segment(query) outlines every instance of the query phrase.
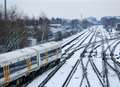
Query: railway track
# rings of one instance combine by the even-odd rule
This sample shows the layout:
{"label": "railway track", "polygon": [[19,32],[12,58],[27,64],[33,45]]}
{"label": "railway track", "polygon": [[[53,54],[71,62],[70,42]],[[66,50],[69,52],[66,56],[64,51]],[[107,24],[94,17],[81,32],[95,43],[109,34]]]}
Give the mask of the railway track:
{"label": "railway track", "polygon": [[[72,49],[77,49],[75,48],[77,47],[73,48],[73,46],[74,46],[80,42],[81,40],[81,39],[79,40],[75,43],[70,46],[66,49],[65,48],[65,53],[62,54],[62,56],[66,54],[68,54],[66,53]],[[83,41],[82,39],[83,42],[82,42],[77,46],[79,46],[83,43],[85,39],[86,39],[90,36],[92,32],[89,33],[89,31],[86,35],[85,33],[85,36],[82,37]],[[87,34],[88,34],[88,35],[87,36]]]}
{"label": "railway track", "polygon": [[89,59],[86,64],[85,66],[83,60],[83,58],[85,57],[85,53],[86,53],[89,46],[90,46],[89,42],[90,44],[93,38],[96,33],[96,30],[95,32],[91,38],[90,39],[88,43],[88,46],[87,44],[83,51],[80,55],[80,60],[82,67],[83,74],[82,79],[80,82],[80,87],[82,87],[83,82],[84,78],[85,78],[87,82],[87,86],[90,87],[91,87],[90,84],[90,83],[87,76],[87,68],[89,61]]}
{"label": "railway track", "polygon": [[51,78],[61,67],[65,62],[64,60],[63,62],[62,62],[49,74],[46,79],[42,81],[38,87],[44,87],[44,86]]}
{"label": "railway track", "polygon": [[[111,46],[113,44],[109,45],[109,43],[108,40],[106,40],[107,44],[109,45],[108,48],[104,52],[106,56],[106,52],[109,48],[111,59],[113,61],[114,67],[111,66],[110,63],[109,64],[107,60],[105,61],[107,65],[109,66],[116,74],[120,82],[120,74],[117,63],[114,61],[114,58],[113,59],[114,52],[118,44],[119,45],[120,44],[120,41],[118,41],[119,39],[114,42],[114,43],[117,42],[113,47],[111,50]],[[109,87],[108,85],[107,87]],[[118,41],[118,42],[117,41]]]}
{"label": "railway track", "polygon": [[[75,52],[77,47],[62,61],[62,63],[60,63],[60,65],[58,65],[58,67],[55,70],[52,71],[44,81],[42,81],[38,87],[44,87],[46,83],[50,80],[50,78],[52,78],[57,71],[60,69],[65,63],[67,59],[69,59],[74,53]],[[81,43],[79,43],[79,47],[88,38],[88,36],[90,36],[91,33],[89,33],[89,35],[87,35],[86,37],[84,37],[84,39],[81,41]],[[68,79],[65,80],[69,82],[72,74],[73,75],[73,73],[72,72],[74,71],[74,68],[73,68],[73,71],[71,71],[71,74],[69,74],[70,75],[70,77],[68,76]],[[63,87],[66,86],[67,84],[64,83],[63,85]],[[72,47],[72,46],[71,46]],[[78,65],[78,64],[77,64]],[[69,80],[68,79],[69,79]]]}
{"label": "railway track", "polygon": [[[109,45],[107,40],[102,40],[105,42],[103,43],[102,43],[93,48],[90,52],[89,57],[88,55],[89,60],[87,61],[86,68],[82,60],[81,61],[82,68],[83,72],[83,78],[82,79],[79,87],[82,87],[82,83],[84,78],[86,78],[87,83],[87,87],[91,87],[90,84],[90,83],[87,77],[87,68],[89,61],[94,71],[100,82],[102,87],[110,87],[108,75],[108,66],[111,67],[112,70],[116,72],[117,75],[120,75],[120,72],[114,67],[110,65],[107,61],[107,59],[105,55],[107,50],[109,49],[109,51],[111,46],[114,42],[115,44],[117,40],[118,42],[118,39],[116,40],[112,43]],[[93,61],[93,58],[90,57],[92,57],[91,54],[93,53],[93,49],[94,50],[103,45],[106,44],[108,45],[105,51],[104,48],[102,53],[104,58],[102,58],[104,63],[103,66],[105,67],[104,70],[104,74],[102,75],[100,71],[99,71],[97,67]],[[83,53],[87,52],[87,48],[86,46],[86,50],[83,51]],[[115,50],[115,47],[112,48]],[[84,57],[84,55],[80,56],[83,57]],[[119,41],[117,44],[120,43]]]}
{"label": "railway track", "polygon": [[[104,55],[102,57],[103,57],[103,62],[104,64],[103,65],[104,66],[104,73],[103,76],[100,74],[100,71],[97,69],[96,65],[94,64],[93,59],[91,59],[92,56],[91,56],[91,54],[93,51],[94,50],[102,45],[104,45],[104,43],[97,46],[95,48],[90,51],[90,53],[88,57],[89,57],[90,63],[95,73],[95,72],[102,86],[102,87],[110,87],[110,84],[109,84],[109,79],[108,79],[108,68],[107,68],[109,66],[110,68],[112,68],[113,71],[115,71],[117,74],[118,75],[119,71],[113,67],[107,62],[107,58],[106,58],[106,52],[109,49],[111,53],[110,47],[113,43],[116,43],[117,40],[116,41],[109,45],[108,43],[108,41],[105,42],[107,43],[108,46],[107,47],[106,50],[104,50],[102,54]],[[102,80],[102,77],[103,77],[103,80]],[[107,66],[107,65],[109,65]]]}
{"label": "railway track", "polygon": [[[79,45],[79,48],[84,42],[92,33],[93,32],[89,33],[90,34],[85,37],[84,38],[78,45],[77,47],[74,48],[72,52],[68,53],[68,55],[63,61],[65,61],[65,60],[70,58],[74,53],[75,52],[80,49],[82,48],[84,47],[82,47],[78,49],[77,49]],[[67,54],[67,53],[69,50],[67,50],[67,52],[61,56],[63,57],[63,55]],[[71,48],[72,48],[71,46],[70,50]],[[75,44],[74,43],[74,45],[75,45]]]}
{"label": "railway track", "polygon": [[80,61],[79,58],[73,67],[67,78],[63,84],[62,87],[67,87],[72,77],[77,69],[77,68],[80,63]]}
{"label": "railway track", "polygon": [[[65,61],[61,61],[63,62],[59,62],[61,63],[56,66],[56,67],[48,76],[42,83],[43,84],[40,84],[40,87],[43,87],[41,85],[44,85],[46,82],[47,84],[47,82],[57,71],[58,69],[59,71],[60,66],[61,68],[63,64],[64,66]],[[69,42],[63,46],[61,47],[63,48],[69,44],[74,41],[80,37],[84,34],[85,34],[85,32],[81,34],[80,35]],[[22,87],[25,87],[31,82],[33,81],[31,80],[28,81],[22,84]],[[35,78],[32,79],[34,79],[38,76],[41,74],[42,74],[41,72],[39,75],[38,73],[35,77]],[[14,87],[14,85],[11,85],[11,87]],[[72,56],[72,55],[71,54],[71,56]]]}
{"label": "railway track", "polygon": [[[73,67],[70,71],[71,72],[67,74],[69,75],[65,78],[64,84],[63,82],[62,87],[68,87],[68,86],[71,81],[71,80],[76,72],[77,68],[77,67],[81,65],[82,67],[82,79],[80,81],[79,87],[83,87],[84,79],[86,80],[86,85],[84,86],[89,87],[93,87],[90,83],[90,79],[88,77],[88,73],[89,73],[87,69],[89,65],[89,63],[92,68],[96,76],[102,87],[111,87],[110,84],[109,77],[108,72],[109,74],[109,68],[115,72],[118,77],[119,81],[120,79],[120,73],[119,69],[116,68],[116,66],[119,67],[120,67],[118,63],[114,60],[114,55],[113,55],[115,50],[118,44],[119,46],[120,42],[119,40],[118,42],[118,38],[110,39],[104,38],[100,38],[103,39],[99,41],[93,40],[93,37],[96,37],[96,32],[94,32],[94,33],[90,39],[89,40],[87,44],[83,44],[85,41],[92,33],[89,33],[91,34],[87,36],[82,39],[81,42],[79,40],[77,41],[67,49],[65,53],[69,52],[70,51],[71,51],[65,59],[65,60],[61,61],[61,62],[57,67],[56,69],[52,71],[44,81],[40,83],[38,87],[44,87],[56,73],[66,62],[66,59],[67,60],[77,51],[81,49],[83,49],[82,53],[80,53],[80,59],[77,60]],[[97,49],[101,47],[102,49],[101,55],[102,55],[100,60],[102,60],[103,66],[102,64],[103,69],[101,72],[96,64],[95,64],[93,55],[91,54]],[[106,53],[109,49],[111,57],[112,58],[107,58]],[[83,61],[84,58],[86,53],[89,53],[86,62]],[[109,60],[113,61],[113,62],[115,66],[112,66],[108,61]],[[109,45],[109,41],[113,41],[113,40],[115,41],[110,44]],[[105,45],[107,45],[105,50],[104,44]],[[112,49],[112,44],[114,44],[114,46]],[[78,46],[78,47],[76,46],[77,44]],[[90,52],[87,51],[90,50]],[[85,34],[81,35],[82,36]]]}
{"label": "railway track", "polygon": [[84,32],[78,36],[69,42],[65,44],[61,47],[62,49],[66,46],[70,44],[70,43],[74,41],[80,37],[87,32]]}
{"label": "railway track", "polygon": [[[89,60],[92,67],[100,82],[102,86],[103,87],[109,87],[109,84],[107,72],[107,68],[106,63],[104,63],[105,69],[105,74],[106,78],[107,82],[106,80],[107,84],[104,83],[104,81],[102,81],[102,76],[100,72],[97,68],[97,67],[93,61],[92,57],[91,59],[92,56],[91,55],[93,51],[94,50],[101,46],[102,44],[100,44],[98,45],[91,50],[89,55],[88,58],[89,58],[87,63],[86,66],[87,66],[89,62]],[[85,76],[88,76],[86,75],[87,71],[86,73],[87,67],[84,67],[84,65],[82,61],[81,65],[82,63],[83,73],[85,72]],[[87,82],[88,86],[89,87],[90,87],[90,84],[88,78],[86,77]],[[82,86],[83,79],[82,78],[80,85],[80,87]],[[83,55],[80,57],[85,57]],[[111,45],[107,46],[110,47],[110,46]],[[115,43],[115,42],[114,41],[114,43]],[[105,44],[103,44],[103,45],[104,45]],[[87,48],[87,47],[86,46],[86,48]],[[83,53],[84,53],[84,52],[83,51]],[[83,76],[83,78],[84,78],[84,77]]]}

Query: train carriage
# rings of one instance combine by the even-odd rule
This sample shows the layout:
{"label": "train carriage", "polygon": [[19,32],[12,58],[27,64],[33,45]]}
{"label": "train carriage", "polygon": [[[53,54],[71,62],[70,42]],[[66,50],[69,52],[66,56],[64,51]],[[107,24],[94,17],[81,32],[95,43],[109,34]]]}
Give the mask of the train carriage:
{"label": "train carriage", "polygon": [[2,84],[15,80],[24,75],[26,75],[26,72],[27,74],[30,70],[34,70],[33,69],[38,67],[37,61],[37,57],[35,59],[35,55],[36,57],[37,55],[35,51],[31,49],[27,48],[26,48],[24,49],[23,49],[15,51],[10,52],[3,54],[0,55],[0,64],[2,72],[1,70],[0,74],[1,72],[0,84]]}
{"label": "train carriage", "polygon": [[60,57],[61,59],[61,55],[62,51],[61,53],[61,48],[60,44],[59,44],[55,42],[49,42],[51,43],[47,43],[40,45],[32,47],[32,49],[37,50],[37,51],[39,54],[38,53],[39,57],[39,65],[40,67],[44,65],[54,61],[57,60],[59,61]]}
{"label": "train carriage", "polygon": [[35,71],[39,70],[42,66],[47,66],[49,64],[57,61],[57,64],[60,60],[61,56],[61,47],[59,43],[55,42],[48,42],[48,43],[37,45],[38,46],[29,47],[22,49],[6,53],[2,54],[0,54],[0,85],[2,85],[10,82],[15,81],[15,80],[27,75],[32,72]]}

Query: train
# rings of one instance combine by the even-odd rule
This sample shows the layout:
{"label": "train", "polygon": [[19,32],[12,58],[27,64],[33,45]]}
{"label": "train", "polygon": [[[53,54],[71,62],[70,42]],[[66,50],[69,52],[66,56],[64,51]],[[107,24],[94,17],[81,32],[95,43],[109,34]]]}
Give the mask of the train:
{"label": "train", "polygon": [[14,81],[15,81],[20,78],[23,77],[27,76],[31,73],[37,71],[42,67],[46,66],[52,63],[58,64],[60,61],[62,53],[61,46],[61,44],[57,42],[51,41],[53,42],[49,42],[42,44],[30,47],[28,47],[21,49],[5,53],[1,54],[0,55],[0,86],[2,86]]}

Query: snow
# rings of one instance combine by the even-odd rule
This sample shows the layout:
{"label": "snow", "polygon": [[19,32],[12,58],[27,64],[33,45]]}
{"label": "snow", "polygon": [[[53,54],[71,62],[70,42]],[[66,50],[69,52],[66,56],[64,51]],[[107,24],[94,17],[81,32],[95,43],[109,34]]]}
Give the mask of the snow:
{"label": "snow", "polygon": [[55,67],[47,71],[38,77],[33,80],[29,85],[26,86],[28,87],[38,87],[39,84],[47,77],[49,73],[55,69]]}
{"label": "snow", "polygon": [[[79,50],[77,51],[76,51],[72,57],[68,60],[67,61],[60,69],[51,79],[45,86],[48,87],[62,87],[62,86],[66,79],[72,69],[72,68],[76,62],[78,58],[79,59],[80,58],[80,54],[82,51],[83,50]],[[84,43],[84,44],[87,43],[88,43],[88,42],[93,34],[89,36]],[[76,47],[78,47],[78,45],[80,42],[76,44]],[[86,60],[85,62],[87,63]],[[82,40],[81,39],[81,41],[82,41]],[[87,59],[87,58],[86,57],[86,59]]]}
{"label": "snow", "polygon": [[[90,83],[90,86],[93,87],[102,87],[102,86],[98,78],[93,70],[93,69],[90,63],[89,64],[87,70],[88,68],[88,79]],[[85,87],[84,85],[83,87]]]}
{"label": "snow", "polygon": [[[66,79],[73,67],[77,60],[78,59],[80,59],[80,54],[83,52],[84,48],[77,50],[71,57],[71,58],[66,61],[66,62],[55,74],[45,85],[45,87],[62,87],[62,86]],[[94,36],[91,42],[94,42],[95,38],[96,40],[97,41],[102,40],[102,38],[105,39],[109,39],[111,38],[109,34],[103,27],[103,26],[95,26],[85,31],[82,31],[86,33],[80,37],[73,42],[69,44],[69,45],[62,49],[63,53],[64,53],[66,49],[67,49],[74,44],[76,44],[67,52],[70,53],[73,51],[73,50],[83,46],[87,45],[90,39],[94,33],[94,32],[97,28],[97,32],[100,32],[99,35],[96,36],[96,39]],[[87,68],[87,76],[91,87],[103,87],[100,82],[91,65],[89,61]],[[83,75],[83,73],[81,63],[80,63],[77,68],[77,69],[71,79],[69,85],[68,83],[68,87],[80,87],[80,83],[82,79]],[[92,59],[94,63],[102,76],[103,74],[103,67],[104,67],[102,63],[103,63],[102,56],[101,57],[102,49],[102,45],[95,50],[94,51],[94,52],[97,51],[97,55],[96,56],[92,56]],[[115,71],[114,71],[108,66],[107,65],[108,75],[110,87],[120,87],[120,82],[117,75]],[[48,72],[44,77],[44,74],[40,76],[36,79],[30,84],[26,87],[37,87],[38,83],[40,83],[50,72],[49,70]],[[110,53],[109,49],[106,48],[109,46],[107,45],[111,45],[110,48],[112,49],[117,42],[119,42],[119,40],[115,39],[113,40],[109,40],[108,42],[110,43],[105,43],[104,46],[104,50],[106,50],[107,49],[107,52],[105,52],[109,55]],[[88,57],[89,53],[92,49],[92,44],[90,47],[89,46],[86,54],[85,52],[85,57],[83,59],[84,66],[86,65],[89,58]],[[65,44],[76,37],[80,35],[82,32],[80,33],[78,33],[78,34],[66,39],[64,39],[62,43]],[[120,56],[120,44],[116,47],[115,51],[116,55]],[[110,58],[111,58],[110,56],[105,56],[110,59],[107,60],[109,64],[113,67],[114,67],[114,63],[113,62]],[[82,42],[82,40],[91,32],[93,33],[83,42],[81,46],[78,45]],[[88,85],[86,79],[84,78],[82,85],[82,87],[86,87]],[[102,42],[97,42],[99,43],[95,43],[95,46],[102,44]],[[100,77],[100,78],[102,81],[103,83],[103,77]],[[116,60],[120,62],[120,59],[116,59]],[[94,54],[96,53],[92,53],[92,55]],[[120,71],[120,68],[119,69]]]}
{"label": "snow", "polygon": [[87,31],[88,30],[85,30],[81,32],[71,36],[67,38],[63,39],[61,43],[62,43],[62,46],[66,44],[72,40],[77,37],[83,33]]}
{"label": "snow", "polygon": [[70,72],[75,64],[77,60],[78,58],[79,60],[79,52],[76,53],[68,60],[67,61],[60,69],[51,79],[45,86],[48,87],[62,87],[63,84]]}
{"label": "snow", "polygon": [[[70,51],[74,50],[74,48],[79,47],[79,45],[81,42],[85,37],[86,36],[90,33],[86,32],[85,35],[83,35],[70,44],[66,46],[66,47],[62,49],[63,54],[67,48],[68,49],[71,45],[75,44],[77,45],[73,46],[71,49],[70,47],[71,50]],[[77,43],[78,44],[76,44],[76,43]]]}
{"label": "snow", "polygon": [[6,63],[7,64],[16,62],[19,58],[21,60],[22,59],[23,61],[23,56],[30,54],[32,54],[28,56],[34,55],[32,56],[34,56],[35,51],[31,49],[27,48],[25,48],[23,49],[14,51],[6,53],[0,54],[0,64],[2,64]]}
{"label": "snow", "polygon": [[116,61],[120,62],[120,44],[118,45],[117,46],[114,53],[115,53],[115,56],[114,57]]}
{"label": "snow", "polygon": [[56,33],[60,31],[63,32],[61,31],[65,31],[65,29],[61,28],[51,28],[49,29],[53,32],[51,33]]}
{"label": "snow", "polygon": [[25,59],[26,58],[30,58],[31,56],[35,56],[36,55],[36,51],[34,50],[41,51],[39,52],[44,51],[45,51],[46,48],[47,50],[50,49],[55,49],[55,48],[60,46],[60,44],[56,42],[49,42],[47,43],[46,43],[38,45],[32,47],[28,47],[21,49],[20,49],[13,51],[1,54],[0,55],[0,63],[1,65],[5,63],[7,64],[16,62],[16,60],[17,62],[19,58],[19,61]]}

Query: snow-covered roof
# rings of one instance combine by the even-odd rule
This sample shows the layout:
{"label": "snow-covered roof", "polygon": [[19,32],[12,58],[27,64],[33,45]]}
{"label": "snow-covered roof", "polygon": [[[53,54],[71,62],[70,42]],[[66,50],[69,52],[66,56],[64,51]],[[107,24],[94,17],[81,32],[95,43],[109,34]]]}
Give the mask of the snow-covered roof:
{"label": "snow-covered roof", "polygon": [[64,31],[66,29],[62,28],[50,28],[50,30],[52,33],[56,33],[60,31]]}
{"label": "snow-covered roof", "polygon": [[[22,49],[18,50],[5,53],[1,54],[0,55],[0,63],[1,65],[6,64],[8,64],[16,61],[19,59],[19,60],[23,59],[24,59],[25,54],[26,55],[30,55],[31,57],[31,55],[35,56],[32,54],[35,54],[35,51],[31,49],[27,48]],[[29,57],[30,56],[28,56],[28,57]],[[8,62],[9,62],[10,63],[8,63]],[[20,58],[21,58],[21,59],[20,59]]]}
{"label": "snow-covered roof", "polygon": [[60,24],[50,24],[50,26],[56,26],[60,27],[62,25]]}
{"label": "snow-covered roof", "polygon": [[120,19],[120,16],[104,16],[106,17],[102,17],[105,18],[109,19],[113,18]]}
{"label": "snow-covered roof", "polygon": [[0,55],[0,65],[6,64],[13,63],[16,61],[25,59],[25,55],[26,57],[27,58],[31,58],[29,57],[34,56],[38,53],[35,51],[43,52],[43,50],[50,48],[48,49],[52,49],[60,45],[56,42],[49,42],[47,43],[41,44],[36,46],[30,47],[25,48],[14,51],[9,52],[1,54]]}
{"label": "snow-covered roof", "polygon": [[49,42],[47,43],[41,44],[36,46],[30,47],[33,49],[35,49],[41,52],[41,53],[45,51],[50,49],[54,49],[59,46],[60,48],[60,44],[57,42]]}

